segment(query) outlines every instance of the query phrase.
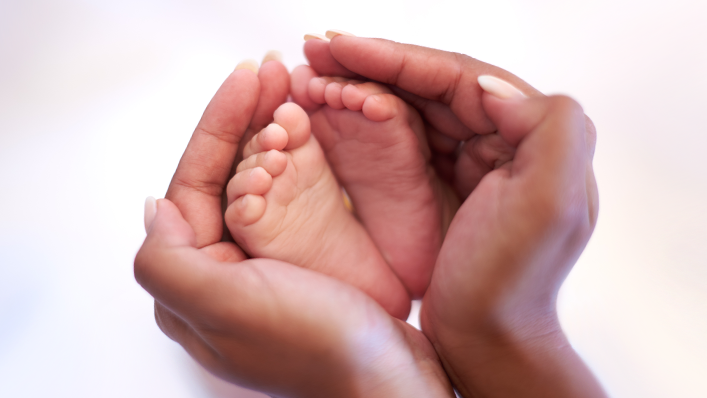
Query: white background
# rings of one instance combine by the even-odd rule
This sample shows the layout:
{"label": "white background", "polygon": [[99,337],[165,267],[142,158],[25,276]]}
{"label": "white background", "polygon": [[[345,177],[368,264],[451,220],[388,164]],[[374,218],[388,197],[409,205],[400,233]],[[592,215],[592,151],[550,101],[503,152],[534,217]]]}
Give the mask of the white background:
{"label": "white background", "polygon": [[143,202],[146,195],[162,196],[201,112],[222,81],[242,58],[261,58],[268,49],[279,49],[289,69],[303,62],[302,35],[334,28],[464,53],[508,69],[546,93],[566,93],[580,100],[600,132],[595,163],[601,198],[600,222],[588,247],[563,288],[559,305],[563,324],[574,346],[614,397],[707,397],[707,210],[707,23],[707,4],[703,1],[647,1],[631,0],[557,1],[290,1],[52,1],[0,0],[0,397],[204,397],[225,396],[154,323],[151,298],[133,281],[132,260],[143,238]]}

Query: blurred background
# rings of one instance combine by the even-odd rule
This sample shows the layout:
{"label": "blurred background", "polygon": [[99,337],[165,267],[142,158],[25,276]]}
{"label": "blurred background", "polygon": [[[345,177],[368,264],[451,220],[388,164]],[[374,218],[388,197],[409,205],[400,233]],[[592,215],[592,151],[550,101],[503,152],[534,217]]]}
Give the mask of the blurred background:
{"label": "blurred background", "polygon": [[595,234],[563,288],[559,305],[563,325],[572,343],[613,397],[707,397],[707,243],[707,168],[705,164],[707,99],[707,4],[703,1],[596,0],[589,2],[549,0],[423,1],[266,1],[184,0],[62,1],[0,0],[0,397],[255,397],[261,395],[233,389],[202,372],[180,348],[160,332],[154,321],[151,297],[133,281],[132,260],[144,237],[143,205],[146,195],[163,196],[176,165],[205,106],[225,78],[242,58],[260,59],[270,49],[280,50],[289,69],[306,62],[302,53],[303,35],[337,29],[463,53],[512,71],[545,93],[566,93],[578,99],[597,126],[599,135],[595,164],[601,199],[600,219]]}

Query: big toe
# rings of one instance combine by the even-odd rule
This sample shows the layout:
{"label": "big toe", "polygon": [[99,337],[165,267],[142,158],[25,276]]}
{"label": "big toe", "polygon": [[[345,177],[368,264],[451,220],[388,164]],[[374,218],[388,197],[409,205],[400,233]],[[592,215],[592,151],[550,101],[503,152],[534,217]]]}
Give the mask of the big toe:
{"label": "big toe", "polygon": [[288,143],[284,150],[291,150],[302,146],[309,140],[311,131],[310,122],[309,118],[305,111],[298,105],[294,103],[285,103],[278,108],[274,114],[274,122],[286,130],[288,135]]}

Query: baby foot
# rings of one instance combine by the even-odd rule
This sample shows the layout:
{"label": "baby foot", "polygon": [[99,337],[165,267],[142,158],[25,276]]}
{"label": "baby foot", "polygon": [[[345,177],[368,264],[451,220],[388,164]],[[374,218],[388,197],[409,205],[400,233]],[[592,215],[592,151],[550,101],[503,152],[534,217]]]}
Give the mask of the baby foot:
{"label": "baby foot", "polygon": [[365,83],[341,78],[319,78],[311,68],[304,66],[294,70],[292,76],[292,93],[294,100],[309,109],[313,133],[319,141],[337,177],[351,198],[355,211],[386,259],[413,297],[421,297],[428,285],[444,234],[458,205],[458,201],[448,186],[440,181],[430,164],[430,152],[426,139],[423,121],[416,111],[382,85],[370,82]]}
{"label": "baby foot", "polygon": [[332,276],[359,288],[371,296],[392,315],[402,319],[406,319],[410,306],[409,297],[405,289],[383,258],[363,227],[345,207],[340,188],[315,137],[310,134],[310,121],[305,112],[295,103],[285,103],[274,112],[274,122],[255,135],[244,147],[243,159],[227,187],[228,207],[225,216],[226,223],[234,239],[251,256],[282,260]]}

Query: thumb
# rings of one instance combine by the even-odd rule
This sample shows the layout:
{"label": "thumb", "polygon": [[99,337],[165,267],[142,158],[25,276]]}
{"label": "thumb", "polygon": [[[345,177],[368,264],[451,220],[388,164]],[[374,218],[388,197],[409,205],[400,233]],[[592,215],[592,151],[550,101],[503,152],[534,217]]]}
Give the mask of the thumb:
{"label": "thumb", "polygon": [[588,131],[584,113],[580,105],[574,100],[565,96],[534,97],[528,98],[512,85],[492,76],[479,76],[478,81],[485,92],[482,98],[484,110],[497,129],[498,134],[510,145],[517,148],[514,160],[514,170],[533,169],[548,176],[552,175],[559,176],[564,175],[576,177],[585,173],[589,152],[586,148]]}
{"label": "thumb", "polygon": [[521,184],[528,199],[544,205],[550,213],[561,216],[574,213],[581,208],[581,212],[587,212],[590,229],[595,225],[598,211],[598,199],[596,183],[592,167],[592,158],[595,140],[595,131],[579,104],[567,96],[555,96],[527,98],[507,82],[488,76],[481,76],[479,82],[485,92],[482,98],[483,107],[501,137],[516,150],[510,169],[510,176]]}
{"label": "thumb", "polygon": [[190,297],[203,289],[214,278],[213,265],[216,261],[196,248],[197,241],[194,230],[184,218],[178,208],[169,199],[160,199],[155,202],[153,207],[149,198],[146,202],[146,218],[147,236],[135,259],[134,266],[134,272],[137,282],[157,300],[172,309],[180,307],[185,297]]}

